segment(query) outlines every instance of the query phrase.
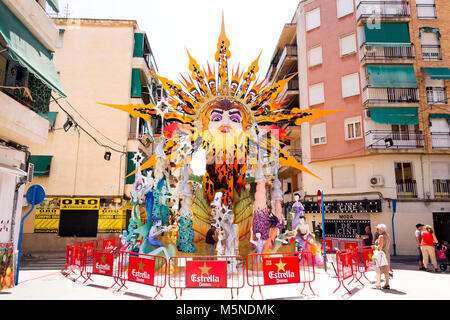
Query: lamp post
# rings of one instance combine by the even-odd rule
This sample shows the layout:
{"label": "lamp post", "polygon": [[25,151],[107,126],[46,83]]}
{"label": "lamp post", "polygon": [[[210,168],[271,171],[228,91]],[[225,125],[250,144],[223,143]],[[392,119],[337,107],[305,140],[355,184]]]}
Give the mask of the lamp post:
{"label": "lamp post", "polygon": [[323,192],[322,190],[318,190],[317,195],[317,201],[321,208],[322,220],[322,226],[323,224],[322,233],[323,242],[322,246],[323,248],[324,268],[325,272],[327,272],[327,263],[325,239],[325,226],[324,211]]}

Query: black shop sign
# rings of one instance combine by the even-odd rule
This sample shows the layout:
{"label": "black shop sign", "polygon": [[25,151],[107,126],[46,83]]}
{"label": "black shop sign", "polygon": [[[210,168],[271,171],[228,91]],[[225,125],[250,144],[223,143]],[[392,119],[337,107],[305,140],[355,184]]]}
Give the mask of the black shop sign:
{"label": "black shop sign", "polygon": [[355,238],[356,235],[362,235],[366,232],[364,230],[366,226],[370,226],[370,220],[325,220],[325,233],[326,237],[339,238]]}
{"label": "black shop sign", "polygon": [[[324,213],[373,213],[382,212],[381,200],[350,200],[346,201],[324,201]],[[321,211],[320,207],[316,201],[309,201],[303,203],[305,213],[320,213]]]}

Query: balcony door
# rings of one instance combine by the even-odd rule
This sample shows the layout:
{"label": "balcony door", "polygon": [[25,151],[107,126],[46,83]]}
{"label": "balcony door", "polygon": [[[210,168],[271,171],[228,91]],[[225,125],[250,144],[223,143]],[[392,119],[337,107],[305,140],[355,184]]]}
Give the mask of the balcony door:
{"label": "balcony door", "polygon": [[395,176],[397,188],[397,196],[403,198],[408,197],[417,197],[417,191],[416,182],[413,178],[412,163],[406,162],[395,162],[394,164],[395,172]]}

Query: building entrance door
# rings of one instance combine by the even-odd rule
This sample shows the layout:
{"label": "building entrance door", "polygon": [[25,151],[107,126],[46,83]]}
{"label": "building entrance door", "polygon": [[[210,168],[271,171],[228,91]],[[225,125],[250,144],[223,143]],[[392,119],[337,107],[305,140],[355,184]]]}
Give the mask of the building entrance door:
{"label": "building entrance door", "polygon": [[445,212],[441,213],[433,213],[433,220],[434,228],[436,236],[439,241],[439,242],[446,241],[450,244],[450,212]]}

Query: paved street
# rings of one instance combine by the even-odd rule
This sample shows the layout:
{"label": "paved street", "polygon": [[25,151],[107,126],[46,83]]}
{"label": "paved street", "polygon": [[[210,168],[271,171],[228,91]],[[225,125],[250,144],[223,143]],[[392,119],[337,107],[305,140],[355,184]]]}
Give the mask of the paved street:
{"label": "paved street", "polygon": [[[353,281],[348,287],[353,295],[348,295],[342,286],[335,294],[331,293],[338,287],[338,281],[334,274],[332,266],[330,266],[327,273],[322,269],[317,269],[316,279],[311,286],[317,295],[312,295],[309,290],[305,289],[305,295],[300,295],[301,285],[284,285],[263,287],[262,292],[265,299],[270,300],[417,300],[450,300],[450,274],[448,270],[444,273],[433,273],[418,271],[416,267],[415,257],[392,257],[392,266],[394,270],[394,276],[391,282],[391,290],[376,290],[367,280],[363,280],[364,286],[358,285]],[[151,299],[155,294],[154,288],[127,281],[128,290],[120,293],[115,293],[108,288],[113,284],[111,277],[93,276],[93,280],[84,285],[62,276],[59,270],[39,270],[39,264],[32,267],[28,261],[28,266],[20,272],[19,285],[12,289],[0,292],[1,300],[134,300]],[[230,291],[221,289],[187,289],[183,291],[182,300],[231,300]],[[176,300],[174,290],[167,285],[162,291],[162,297],[158,297],[159,300]],[[246,285],[239,292],[238,300],[250,300],[252,291],[250,287]],[[374,282],[375,274],[371,271],[367,277]],[[254,299],[262,299],[256,289]],[[48,261],[53,260],[47,257]],[[57,256],[52,259],[59,259]]]}

